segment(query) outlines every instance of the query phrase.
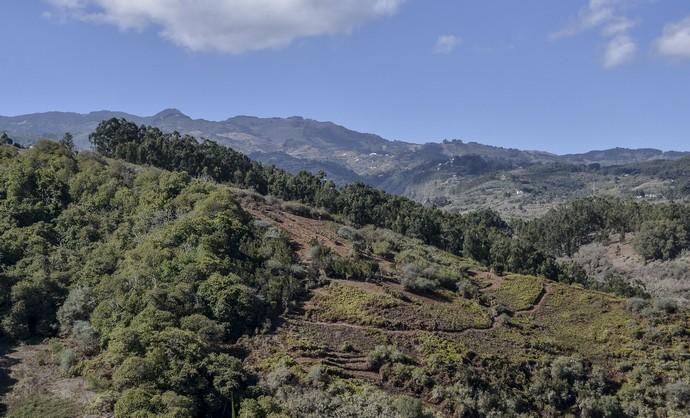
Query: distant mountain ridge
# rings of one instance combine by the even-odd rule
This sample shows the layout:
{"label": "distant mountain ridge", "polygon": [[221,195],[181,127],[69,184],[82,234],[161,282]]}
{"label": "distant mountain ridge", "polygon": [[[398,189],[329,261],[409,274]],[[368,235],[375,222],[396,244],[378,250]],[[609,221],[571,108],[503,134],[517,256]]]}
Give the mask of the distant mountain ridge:
{"label": "distant mountain ridge", "polygon": [[[166,109],[152,116],[140,116],[118,111],[97,111],[86,114],[66,112],[47,112],[7,117],[0,115],[0,129],[21,142],[30,143],[42,138],[57,139],[65,132],[71,131],[79,148],[89,148],[88,135],[101,121],[111,118],[124,118],[137,123],[155,126],[165,131],[176,131],[218,141],[247,154],[283,152],[296,158],[324,157],[324,153],[333,151],[394,156],[411,165],[413,160],[427,161],[466,155],[478,155],[483,157],[507,159],[522,163],[535,162],[551,162],[623,164],[658,159],[676,159],[688,156],[690,152],[666,151],[651,148],[639,149],[616,148],[590,151],[585,153],[559,155],[541,151],[528,151],[455,140],[418,144],[389,140],[374,134],[356,132],[331,122],[323,122],[295,116],[286,118],[262,118],[250,116],[235,116],[222,121],[212,121],[201,119],[193,119],[176,109]],[[340,155],[330,155],[335,159],[339,159]]]}
{"label": "distant mountain ridge", "polygon": [[[557,155],[549,152],[512,149],[459,140],[447,140],[437,143],[417,144],[386,139],[378,135],[358,132],[336,124],[298,117],[278,118],[262,118],[250,116],[236,116],[220,121],[194,119],[175,109],[166,109],[152,116],[139,116],[123,112],[99,111],[86,114],[63,112],[47,112],[0,118],[0,132],[4,131],[20,143],[30,144],[42,138],[58,139],[66,132],[73,133],[77,148],[89,148],[88,136],[101,121],[112,118],[124,118],[136,123],[155,126],[166,132],[174,131],[212,140],[244,153],[257,160],[269,163],[293,172],[301,170],[323,171],[337,183],[363,181],[391,192],[401,194],[423,201],[464,202],[452,208],[460,211],[476,206],[475,198],[469,205],[463,195],[488,187],[498,195],[518,192],[539,193],[540,189],[557,189],[565,182],[562,178],[541,184],[554,174],[554,166],[559,168],[561,177],[576,167],[606,167],[662,160],[677,160],[690,156],[690,152],[616,148],[576,154]],[[586,182],[574,183],[562,191],[566,194],[580,192],[578,185],[600,180],[601,173],[593,173]],[[539,178],[533,176],[537,171]]]}

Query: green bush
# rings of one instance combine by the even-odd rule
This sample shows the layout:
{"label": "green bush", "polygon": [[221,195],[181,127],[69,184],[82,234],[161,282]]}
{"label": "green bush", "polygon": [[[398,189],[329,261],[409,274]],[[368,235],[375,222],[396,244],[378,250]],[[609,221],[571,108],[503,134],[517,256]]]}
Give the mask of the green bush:
{"label": "green bush", "polygon": [[432,292],[440,288],[440,285],[438,281],[424,277],[404,277],[401,279],[401,283],[405,289],[414,292],[418,292],[423,293],[428,292]]}
{"label": "green bush", "polygon": [[658,312],[662,312],[668,314],[672,314],[678,312],[678,303],[674,299],[666,298],[659,298],[654,301],[654,307]]}
{"label": "green bush", "polygon": [[422,418],[426,417],[425,413],[424,413],[422,404],[420,400],[407,396],[403,396],[398,398],[393,401],[393,406],[399,414],[401,418]]}
{"label": "green bush", "polygon": [[337,235],[342,238],[345,239],[352,241],[358,241],[362,239],[362,237],[360,233],[356,230],[352,228],[345,226],[341,226],[337,231]]}
{"label": "green bush", "polygon": [[397,347],[388,345],[379,345],[367,354],[367,362],[370,369],[375,370],[379,370],[384,365],[390,363],[409,363],[411,359],[401,352]]}
{"label": "green bush", "polygon": [[328,375],[320,365],[314,365],[309,369],[307,373],[306,380],[309,384],[315,387],[324,387],[330,380]]}
{"label": "green bush", "polygon": [[87,320],[95,307],[96,299],[92,289],[87,287],[79,287],[71,290],[63,304],[57,312],[57,318],[60,324],[62,334],[69,334],[75,321],[82,321]]}
{"label": "green bush", "polygon": [[62,371],[66,374],[70,374],[72,369],[78,362],[78,357],[74,351],[70,349],[65,349],[60,352],[59,357],[59,366]]}
{"label": "green bush", "polygon": [[87,321],[80,321],[74,321],[71,327],[71,333],[72,339],[76,342],[77,346],[81,352],[87,355],[92,355],[98,351],[99,345],[99,338],[98,333],[92,325]]}
{"label": "green bush", "polygon": [[637,234],[635,246],[640,255],[647,260],[669,260],[675,258],[680,252],[688,247],[688,233],[685,229],[684,225],[678,220],[671,220],[664,219],[660,220],[647,221],[642,224]]}
{"label": "green bush", "polygon": [[112,379],[114,387],[120,390],[143,385],[155,378],[155,371],[153,365],[149,360],[139,357],[129,357],[118,367],[117,367],[113,373]]}

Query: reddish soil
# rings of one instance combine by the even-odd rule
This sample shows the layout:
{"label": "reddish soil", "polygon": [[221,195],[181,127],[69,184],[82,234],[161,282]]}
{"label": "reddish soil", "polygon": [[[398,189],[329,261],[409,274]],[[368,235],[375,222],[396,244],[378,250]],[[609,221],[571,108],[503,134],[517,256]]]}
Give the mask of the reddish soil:
{"label": "reddish soil", "polygon": [[261,204],[256,202],[251,202],[247,203],[243,203],[243,208],[255,218],[268,222],[277,227],[281,228],[289,234],[290,238],[298,247],[298,254],[303,259],[307,259],[310,242],[315,239],[339,255],[346,256],[350,254],[352,250],[351,243],[337,236],[335,227],[327,222],[295,215],[280,208],[276,205]]}
{"label": "reddish soil", "polygon": [[495,274],[490,272],[477,272],[475,278],[479,283],[481,287],[482,292],[490,292],[496,290],[503,282],[505,279]]}

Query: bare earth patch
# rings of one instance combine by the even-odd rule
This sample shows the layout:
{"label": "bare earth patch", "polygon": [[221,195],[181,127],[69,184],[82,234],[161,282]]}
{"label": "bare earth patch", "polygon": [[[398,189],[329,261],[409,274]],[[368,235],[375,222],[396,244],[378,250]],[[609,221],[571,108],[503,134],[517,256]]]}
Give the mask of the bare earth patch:
{"label": "bare earth patch", "polygon": [[[0,403],[4,404],[8,412],[12,413],[12,409],[28,399],[52,399],[68,401],[74,404],[76,409],[84,411],[88,405],[94,401],[97,394],[88,388],[83,378],[79,377],[65,377],[55,362],[48,344],[38,344],[13,347],[0,352],[0,376],[4,376],[4,379],[0,378],[0,383],[2,399]],[[93,415],[82,412],[75,417],[98,417],[98,415]]]}

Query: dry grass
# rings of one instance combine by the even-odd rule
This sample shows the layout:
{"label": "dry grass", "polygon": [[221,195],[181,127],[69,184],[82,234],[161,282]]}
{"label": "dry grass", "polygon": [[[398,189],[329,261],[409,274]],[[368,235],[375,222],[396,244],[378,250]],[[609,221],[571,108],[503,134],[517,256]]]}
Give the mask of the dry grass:
{"label": "dry grass", "polygon": [[646,263],[635,251],[633,247],[634,236],[628,235],[624,241],[620,242],[616,240],[607,245],[595,243],[584,246],[571,258],[586,269],[589,275],[602,282],[611,277],[620,277],[632,284],[638,283],[642,284],[647,292],[656,297],[671,297],[684,304],[690,303],[690,254],[686,253],[674,260]]}

